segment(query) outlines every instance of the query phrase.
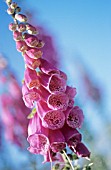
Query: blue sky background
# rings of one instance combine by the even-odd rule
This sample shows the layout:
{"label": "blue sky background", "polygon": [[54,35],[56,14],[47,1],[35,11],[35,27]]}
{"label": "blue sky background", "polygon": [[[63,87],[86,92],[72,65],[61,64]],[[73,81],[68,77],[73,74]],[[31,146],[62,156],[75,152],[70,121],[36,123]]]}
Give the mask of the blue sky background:
{"label": "blue sky background", "polygon": [[[61,56],[62,69],[68,73],[71,82],[71,77],[76,75],[71,74],[71,70],[74,66],[75,57],[80,56],[81,60],[87,67],[92,76],[96,81],[102,88],[104,92],[106,115],[110,119],[111,117],[111,57],[111,0],[52,0],[21,0],[19,5],[24,7],[24,10],[34,11],[35,21],[37,23],[39,23],[49,30],[54,36],[58,47],[59,52]],[[10,16],[6,13],[7,5],[1,0],[0,3],[0,52],[5,54],[10,63],[11,67],[19,77],[20,81],[23,78],[24,66],[23,60],[21,55],[16,51],[15,47],[15,43],[12,38],[12,33],[8,29],[8,24],[13,21]],[[99,117],[95,117],[96,121],[90,123],[92,124],[96,122],[98,129],[105,125],[99,122]],[[87,108],[87,112],[92,109]],[[86,117],[90,118],[90,114]]]}

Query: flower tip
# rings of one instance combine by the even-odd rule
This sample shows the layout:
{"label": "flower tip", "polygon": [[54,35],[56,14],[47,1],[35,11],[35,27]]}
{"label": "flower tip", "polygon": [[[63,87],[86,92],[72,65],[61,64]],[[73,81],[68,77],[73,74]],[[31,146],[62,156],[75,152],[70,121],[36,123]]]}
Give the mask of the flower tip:
{"label": "flower tip", "polygon": [[9,6],[12,2],[12,0],[6,0],[6,2]]}
{"label": "flower tip", "polygon": [[28,20],[26,16],[22,14],[15,14],[15,19],[16,19],[21,22],[27,22],[27,20]]}

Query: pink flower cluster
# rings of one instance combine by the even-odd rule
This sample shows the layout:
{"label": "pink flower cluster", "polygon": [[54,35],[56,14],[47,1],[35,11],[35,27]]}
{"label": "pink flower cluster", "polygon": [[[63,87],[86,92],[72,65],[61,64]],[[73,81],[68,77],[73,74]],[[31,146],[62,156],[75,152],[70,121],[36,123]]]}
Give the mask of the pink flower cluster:
{"label": "pink flower cluster", "polygon": [[25,69],[23,85],[22,89],[23,99],[27,107],[32,108],[37,108],[33,116],[30,120],[28,128],[28,137],[27,139],[30,144],[29,151],[34,154],[40,154],[44,156],[44,162],[55,160],[52,153],[58,153],[64,149],[68,146],[79,156],[84,157],[89,157],[90,153],[86,146],[81,142],[82,136],[77,129],[81,127],[84,118],[82,110],[78,106],[74,106],[74,98],[76,94],[76,89],[67,85],[67,75],[60,70],[54,67],[51,63],[46,60],[42,58],[43,53],[41,49],[44,44],[37,36],[38,32],[35,27],[26,22],[27,18],[25,15],[16,13],[15,9],[15,19],[18,24],[12,23],[9,25],[9,29],[13,31],[13,37],[16,42],[16,47],[18,51],[22,53],[25,63]]}
{"label": "pink flower cluster", "polygon": [[77,129],[81,127],[84,118],[82,110],[78,106],[74,106],[74,98],[76,94],[76,89],[67,85],[67,78],[66,74],[61,71],[57,69],[48,62],[41,58],[40,60],[41,64],[39,66],[39,72],[36,72],[36,70],[32,70],[27,67],[25,71],[24,83],[22,88],[23,98],[26,105],[31,108],[36,107],[36,112],[31,120],[30,120],[28,128],[28,142],[30,143],[30,147],[28,149],[31,153],[44,155],[44,160],[49,161],[53,160],[52,152],[56,153],[61,151],[68,146],[79,156],[85,157],[89,157],[90,153],[83,143],[81,142],[82,136]]}

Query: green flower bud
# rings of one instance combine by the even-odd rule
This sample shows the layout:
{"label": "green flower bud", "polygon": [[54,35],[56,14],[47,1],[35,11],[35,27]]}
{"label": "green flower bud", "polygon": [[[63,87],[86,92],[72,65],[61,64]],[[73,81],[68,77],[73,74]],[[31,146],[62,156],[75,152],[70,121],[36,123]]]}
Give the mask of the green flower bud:
{"label": "green flower bud", "polygon": [[17,8],[17,3],[13,2],[14,3],[11,3],[10,7],[13,9]]}
{"label": "green flower bud", "polygon": [[9,6],[12,2],[12,0],[6,0],[6,2]]}

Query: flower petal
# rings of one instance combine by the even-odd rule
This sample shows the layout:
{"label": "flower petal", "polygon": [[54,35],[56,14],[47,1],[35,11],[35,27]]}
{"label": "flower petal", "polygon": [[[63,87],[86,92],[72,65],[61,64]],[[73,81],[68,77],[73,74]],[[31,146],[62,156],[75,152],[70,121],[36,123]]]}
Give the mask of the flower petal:
{"label": "flower petal", "polygon": [[26,84],[29,89],[31,89],[35,87],[36,88],[38,88],[40,85],[37,75],[36,71],[31,69],[27,67],[25,70],[24,76]]}
{"label": "flower petal", "polygon": [[60,128],[64,125],[65,120],[65,116],[63,112],[59,110],[50,110],[52,109],[48,108],[47,103],[42,100],[40,100],[37,104],[37,111],[42,121],[42,125],[47,128],[55,130],[55,129],[59,129]]}
{"label": "flower petal", "polygon": [[59,130],[49,130],[49,136],[50,146],[52,150],[52,151],[56,153],[56,152],[60,152],[62,150],[66,147],[65,139],[61,131]]}
{"label": "flower petal", "polygon": [[66,117],[66,121],[69,126],[73,128],[81,128],[83,121],[84,118],[83,111],[77,106],[73,107],[72,109],[68,109],[65,113]]}
{"label": "flower petal", "polygon": [[56,68],[50,63],[46,60],[41,58],[40,60],[41,60],[40,70],[46,74],[55,74],[55,73],[59,74],[59,70]]}

